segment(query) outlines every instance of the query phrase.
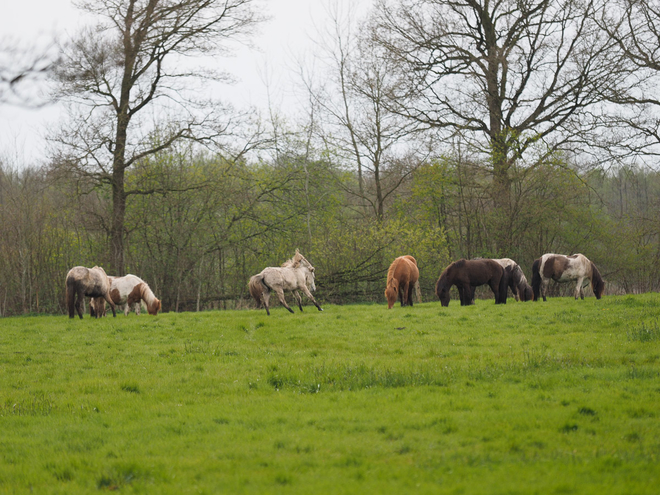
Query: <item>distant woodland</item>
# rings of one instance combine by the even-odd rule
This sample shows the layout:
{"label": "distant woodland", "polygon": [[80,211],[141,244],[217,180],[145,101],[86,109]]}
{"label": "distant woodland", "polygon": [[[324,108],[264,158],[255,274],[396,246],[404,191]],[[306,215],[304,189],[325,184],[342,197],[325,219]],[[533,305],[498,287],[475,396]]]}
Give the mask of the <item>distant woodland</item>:
{"label": "distant woodland", "polygon": [[660,168],[657,161],[659,129],[660,11],[648,0],[487,2],[482,0],[376,1],[366,17],[359,19],[337,8],[329,10],[329,29],[320,35],[315,63],[300,66],[300,107],[297,117],[283,117],[275,107],[265,113],[234,109],[205,95],[202,88],[224,76],[176,61],[201,59],[249,35],[262,20],[252,0],[166,2],[139,0],[95,1],[81,4],[99,23],[61,42],[52,60],[16,65],[23,72],[0,71],[0,99],[13,100],[30,78],[45,79],[52,98],[67,103],[68,117],[49,137],[51,151],[47,164],[24,164],[7,154],[0,157],[0,316],[64,312],[64,278],[71,266],[102,266],[109,275],[135,274],[147,281],[167,312],[250,307],[247,279],[267,266],[278,266],[299,249],[316,268],[316,298],[322,303],[383,302],[386,270],[395,257],[409,253],[418,260],[423,299],[434,300],[433,285],[446,265],[459,258],[508,257],[518,262],[530,279],[532,261],[545,253],[582,253],[595,262],[606,281],[606,295],[660,290]]}

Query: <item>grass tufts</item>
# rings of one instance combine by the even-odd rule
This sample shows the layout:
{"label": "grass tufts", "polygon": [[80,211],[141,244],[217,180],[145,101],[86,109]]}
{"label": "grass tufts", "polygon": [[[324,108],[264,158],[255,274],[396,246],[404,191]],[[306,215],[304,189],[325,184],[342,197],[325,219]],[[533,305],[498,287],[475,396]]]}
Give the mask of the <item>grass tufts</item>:
{"label": "grass tufts", "polygon": [[652,322],[643,322],[639,325],[636,325],[626,332],[627,337],[629,341],[648,342],[652,342],[660,340],[660,327],[657,319]]}
{"label": "grass tufts", "polygon": [[139,394],[140,392],[138,384],[134,382],[124,382],[120,385],[120,389],[123,391],[131,393]]}

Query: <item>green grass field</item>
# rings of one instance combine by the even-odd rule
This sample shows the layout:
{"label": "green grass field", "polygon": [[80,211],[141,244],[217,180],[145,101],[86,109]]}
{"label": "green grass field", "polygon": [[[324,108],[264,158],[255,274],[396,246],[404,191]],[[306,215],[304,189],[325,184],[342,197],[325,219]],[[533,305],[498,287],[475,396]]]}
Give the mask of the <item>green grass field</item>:
{"label": "green grass field", "polygon": [[389,310],[383,305],[327,306],[321,314],[311,305],[293,315],[278,306],[268,318],[263,310],[171,314],[69,320],[65,315],[0,319],[0,493],[86,493],[118,490],[125,493],[323,493],[630,494],[657,493],[660,485],[660,294],[579,300],[568,298],[496,306],[491,299],[463,308],[454,300],[447,309],[436,302]]}

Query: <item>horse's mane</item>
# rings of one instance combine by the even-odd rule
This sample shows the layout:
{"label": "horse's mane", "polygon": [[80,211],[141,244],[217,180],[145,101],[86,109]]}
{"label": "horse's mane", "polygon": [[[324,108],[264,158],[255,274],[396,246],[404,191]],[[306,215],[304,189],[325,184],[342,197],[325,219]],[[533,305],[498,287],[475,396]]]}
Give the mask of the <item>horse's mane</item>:
{"label": "horse's mane", "polygon": [[296,268],[300,265],[302,261],[306,261],[308,263],[305,257],[296,249],[296,251],[293,257],[282,264],[281,267],[287,267]]}
{"label": "horse's mane", "polygon": [[390,287],[392,284],[394,276],[395,269],[396,267],[396,263],[392,263],[389,268],[388,270],[387,277],[386,287]]}
{"label": "horse's mane", "polygon": [[148,305],[154,304],[153,303],[156,298],[153,292],[150,288],[148,284],[142,280],[141,285],[141,290],[140,288],[142,300],[143,299]]}

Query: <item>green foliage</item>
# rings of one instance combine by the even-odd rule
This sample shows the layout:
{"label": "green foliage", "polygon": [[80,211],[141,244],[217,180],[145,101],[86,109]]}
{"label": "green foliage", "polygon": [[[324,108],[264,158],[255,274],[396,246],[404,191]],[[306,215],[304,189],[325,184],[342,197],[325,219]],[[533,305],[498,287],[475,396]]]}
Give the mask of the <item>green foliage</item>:
{"label": "green foliage", "polygon": [[191,313],[76,320],[60,317],[5,318],[0,336],[0,444],[0,493],[86,493],[97,491],[180,493],[192,490],[208,493],[324,492],[433,493],[524,493],[532,486],[540,493],[655,493],[660,429],[657,419],[658,348],[656,339],[637,338],[660,319],[660,295],[648,295],[579,300],[557,297],[545,303],[509,303],[504,306],[478,300],[475,306],[442,308],[436,301],[388,311],[384,305],[326,306],[323,313],[312,308],[292,315],[278,307],[269,318],[258,310]]}

